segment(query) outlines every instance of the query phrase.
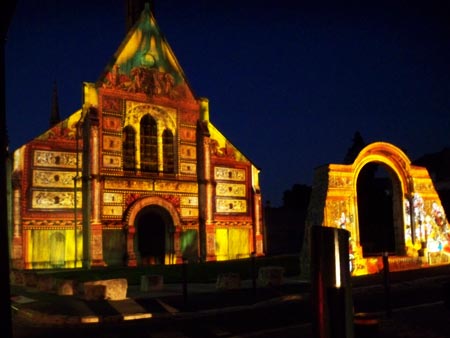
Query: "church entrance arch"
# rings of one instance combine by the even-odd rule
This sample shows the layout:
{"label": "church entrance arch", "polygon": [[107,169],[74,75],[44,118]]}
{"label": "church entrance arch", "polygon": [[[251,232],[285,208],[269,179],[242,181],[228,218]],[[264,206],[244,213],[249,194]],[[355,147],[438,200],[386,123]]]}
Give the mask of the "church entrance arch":
{"label": "church entrance arch", "polygon": [[152,205],[144,208],[138,213],[135,222],[135,226],[137,234],[135,237],[136,242],[135,246],[137,254],[140,259],[141,265],[162,264],[165,262],[165,257],[168,245],[170,245],[169,231],[172,227],[172,221],[167,211],[159,206]]}
{"label": "church entrance arch", "polygon": [[133,203],[126,214],[125,225],[127,232],[127,248],[128,266],[159,264],[168,264],[172,263],[176,254],[175,245],[175,233],[179,230],[180,219],[178,213],[173,205],[166,200],[160,197],[147,197],[138,200]]}

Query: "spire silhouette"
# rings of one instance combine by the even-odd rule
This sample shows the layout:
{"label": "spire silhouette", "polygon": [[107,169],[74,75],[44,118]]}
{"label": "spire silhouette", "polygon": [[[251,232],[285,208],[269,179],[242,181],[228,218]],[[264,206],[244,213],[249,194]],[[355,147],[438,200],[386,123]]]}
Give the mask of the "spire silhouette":
{"label": "spire silhouette", "polygon": [[128,32],[133,26],[139,18],[142,12],[147,5],[149,6],[150,10],[154,15],[154,10],[153,1],[151,0],[125,0],[125,4],[126,26],[126,32]]}

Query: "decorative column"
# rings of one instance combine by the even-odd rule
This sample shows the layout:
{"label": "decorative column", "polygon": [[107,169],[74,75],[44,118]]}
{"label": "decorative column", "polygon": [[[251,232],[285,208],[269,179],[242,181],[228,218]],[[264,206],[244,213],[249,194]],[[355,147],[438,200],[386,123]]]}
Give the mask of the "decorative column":
{"label": "decorative column", "polygon": [[99,163],[100,156],[99,145],[99,119],[97,109],[89,106],[83,126],[83,183],[82,187],[83,195],[83,267],[88,268],[92,266],[105,266],[103,259],[102,236],[102,226],[100,218],[100,186]]}
{"label": "decorative column", "polygon": [[164,130],[164,128],[158,120],[157,125],[157,147],[158,167],[158,172],[162,173],[164,170],[163,155],[164,157],[163,150],[163,139],[162,135]]}
{"label": "decorative column", "polygon": [[264,237],[262,230],[262,201],[259,183],[259,171],[252,165],[252,176],[253,206],[253,226],[252,228],[253,246],[252,250],[258,255],[263,255],[264,253],[263,237]]}
{"label": "decorative column", "polygon": [[252,231],[254,231],[254,246],[253,251],[259,256],[264,254],[263,238],[262,227],[262,223],[261,219],[262,219],[261,195],[259,191],[257,191],[254,196],[253,202],[254,204],[254,214],[255,212],[254,225]]}
{"label": "decorative column", "polygon": [[20,210],[21,206],[21,192],[20,190],[21,186],[19,177],[13,177],[12,181],[13,197],[13,211],[12,209],[13,218],[12,248],[11,253],[12,267],[18,269],[23,269],[23,238],[21,228],[21,222],[22,222]]}
{"label": "decorative column", "polygon": [[101,159],[99,140],[99,130],[98,115],[96,115],[91,127],[91,140],[92,144],[91,159],[91,169],[92,182],[91,186],[92,192],[92,217],[91,224],[92,234],[91,245],[92,259],[91,266],[104,266],[106,265],[103,259],[103,232],[101,220],[101,213],[100,211],[101,207],[100,188],[101,190],[100,173],[99,169],[100,167],[100,157]]}
{"label": "decorative column", "polygon": [[209,112],[208,99],[201,99],[200,104],[201,115],[197,125],[197,167],[198,189],[199,224],[200,259],[203,261],[215,260],[215,228],[213,224],[213,207],[212,203],[213,199],[213,185],[211,179],[210,137],[208,128]]}
{"label": "decorative column", "polygon": [[125,236],[126,240],[127,260],[127,266],[132,267],[136,267],[137,265],[137,258],[135,253],[134,244],[134,240],[136,229],[134,226],[126,226],[125,230],[126,232]]}

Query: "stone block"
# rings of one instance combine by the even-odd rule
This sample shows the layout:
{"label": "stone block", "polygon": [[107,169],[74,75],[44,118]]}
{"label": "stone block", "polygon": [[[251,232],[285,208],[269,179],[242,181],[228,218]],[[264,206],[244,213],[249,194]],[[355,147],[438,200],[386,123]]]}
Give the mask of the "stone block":
{"label": "stone block", "polygon": [[11,270],[10,275],[10,283],[13,285],[24,285],[25,283],[25,279],[23,271],[17,270]]}
{"label": "stone block", "polygon": [[65,296],[75,295],[77,293],[76,290],[77,283],[73,280],[57,280],[56,285],[56,292],[58,295]]}
{"label": "stone block", "polygon": [[161,290],[163,287],[164,283],[163,276],[161,275],[145,275],[141,276],[140,286],[140,290],[144,292],[146,292],[156,290]]}
{"label": "stone block", "polygon": [[124,278],[120,278],[118,279],[101,280],[95,281],[85,282],[83,285],[85,298],[88,300],[103,300],[101,299],[110,300],[121,300],[126,299],[128,284],[127,280]]}
{"label": "stone block", "polygon": [[106,298],[106,285],[99,284],[95,284],[91,282],[88,282],[84,283],[84,295],[85,299],[90,301],[93,300],[105,300]]}
{"label": "stone block", "polygon": [[37,284],[36,286],[39,291],[49,292],[54,291],[55,283],[55,281],[53,277],[51,276],[40,275],[37,279]]}
{"label": "stone block", "polygon": [[237,273],[222,273],[217,276],[216,285],[216,289],[221,290],[226,290],[239,289],[241,286],[241,282],[240,275]]}
{"label": "stone block", "polygon": [[275,266],[268,266],[266,267],[261,267],[258,271],[258,283],[262,286],[278,286],[282,285],[284,278],[284,269],[283,267]]}
{"label": "stone block", "polygon": [[37,285],[37,274],[33,272],[25,272],[23,276],[24,276],[24,285],[30,287],[36,287]]}

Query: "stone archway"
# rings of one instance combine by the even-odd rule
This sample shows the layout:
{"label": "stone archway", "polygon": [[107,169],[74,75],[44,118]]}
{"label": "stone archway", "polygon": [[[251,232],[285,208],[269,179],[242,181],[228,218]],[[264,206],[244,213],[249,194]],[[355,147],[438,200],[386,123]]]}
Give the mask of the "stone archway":
{"label": "stone archway", "polygon": [[172,204],[161,197],[153,196],[139,199],[132,204],[126,213],[125,218],[127,261],[127,266],[136,266],[139,264],[158,263],[162,264],[167,263],[172,263],[175,258],[179,256],[179,247],[178,243],[180,219],[178,212]]}
{"label": "stone archway", "polygon": [[[411,186],[413,171],[410,160],[403,151],[391,144],[383,142],[376,142],[365,147],[359,154],[352,165],[348,166],[352,174],[351,194],[353,197],[353,212],[355,216],[355,221],[351,229],[351,236],[354,241],[352,249],[356,251],[356,256],[363,256],[361,242],[361,232],[363,224],[359,220],[360,215],[358,201],[358,181],[360,181],[365,168],[372,165],[378,165],[385,169],[388,173],[389,178],[392,185],[392,229],[388,229],[393,235],[392,239],[395,254],[401,255],[405,253],[405,233],[407,232],[406,225],[411,226],[410,217],[404,213],[404,199],[408,200],[412,193],[413,186]],[[386,248],[385,251],[391,251]],[[380,240],[388,240],[384,238]],[[382,231],[382,226],[379,230]]]}
{"label": "stone archway", "polygon": [[392,182],[393,201],[392,206],[393,240],[395,244],[395,256],[404,258],[397,260],[404,265],[397,268],[415,268],[431,262],[430,254],[439,255],[440,263],[449,261],[448,255],[443,248],[448,245],[449,235],[446,217],[439,198],[426,168],[414,166],[404,152],[392,144],[383,142],[375,142],[363,148],[353,163],[348,165],[336,164],[329,164],[316,168],[312,193],[305,228],[304,243],[302,249],[302,269],[309,269],[310,227],[315,226],[327,226],[344,228],[350,232],[350,251],[356,267],[354,274],[364,274],[377,272],[379,267],[379,260],[364,256],[361,240],[361,232],[358,208],[358,179],[365,168],[372,164],[380,165],[387,170]]}

